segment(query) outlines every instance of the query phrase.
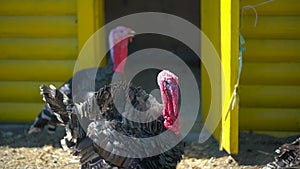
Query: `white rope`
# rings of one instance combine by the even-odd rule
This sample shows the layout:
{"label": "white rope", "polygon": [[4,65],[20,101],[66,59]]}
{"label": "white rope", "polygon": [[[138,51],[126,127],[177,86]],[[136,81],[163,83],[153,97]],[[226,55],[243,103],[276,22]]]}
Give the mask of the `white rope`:
{"label": "white rope", "polygon": [[[234,86],[234,89],[230,98],[228,107],[227,108],[226,113],[224,117],[226,119],[230,110],[233,110],[238,104],[238,90],[240,79],[242,68],[242,63],[243,57],[242,59],[242,54],[245,49],[245,47],[243,46],[245,43],[245,41],[241,33],[239,35],[239,64],[238,75],[236,83]],[[256,8],[256,7],[261,6],[274,1],[275,0],[269,0],[262,2],[255,5],[247,5],[242,7],[241,15],[243,16],[246,9],[248,8],[253,10],[255,14],[256,19],[255,17],[254,27],[256,27],[258,19],[258,14]]]}
{"label": "white rope", "polygon": [[237,80],[235,86],[234,84],[234,89],[229,101],[229,104],[227,108],[226,113],[224,117],[224,119],[226,119],[228,115],[229,111],[234,109],[237,104],[238,106],[238,90],[240,79],[242,68],[242,59],[243,61],[242,54],[245,49],[247,49],[243,46],[245,43],[245,42],[244,38],[240,32],[239,37],[239,66]]}
{"label": "white rope", "polygon": [[244,13],[246,9],[252,9],[254,11],[255,15],[254,27],[256,27],[258,19],[258,13],[256,9],[256,7],[264,5],[273,1],[275,0],[268,0],[263,2],[262,2],[255,5],[247,5],[243,6],[241,12],[243,18],[244,14]]}

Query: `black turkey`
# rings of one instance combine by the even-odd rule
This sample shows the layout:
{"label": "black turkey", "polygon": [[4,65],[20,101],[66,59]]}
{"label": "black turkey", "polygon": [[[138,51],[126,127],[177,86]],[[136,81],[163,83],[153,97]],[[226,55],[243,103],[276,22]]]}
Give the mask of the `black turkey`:
{"label": "black turkey", "polygon": [[276,150],[277,155],[278,154],[275,158],[275,161],[268,163],[266,167],[264,168],[269,169],[283,169],[287,168],[292,169],[299,169],[300,167],[300,136],[299,138],[294,141],[295,142],[285,144],[280,147]]}
{"label": "black turkey", "polygon": [[85,101],[81,103],[75,103],[69,98],[58,90],[53,86],[49,88],[45,86],[41,86],[41,91],[43,98],[55,114],[59,122],[65,126],[66,130],[66,135],[61,141],[63,149],[73,148],[73,154],[81,156],[80,162],[82,168],[146,168],[152,169],[159,168],[176,168],[177,163],[182,159],[183,151],[183,144],[180,132],[180,126],[178,106],[178,95],[179,91],[178,84],[178,78],[172,73],[168,71],[163,71],[158,74],[157,81],[160,88],[162,99],[162,105],[152,96],[146,93],[143,89],[124,82],[119,82],[114,84],[106,85]]}
{"label": "black turkey", "polygon": [[[93,92],[98,90],[105,85],[110,83],[114,73],[123,73],[124,66],[128,53],[128,42],[131,42],[133,37],[135,33],[132,29],[122,26],[118,26],[110,31],[109,37],[110,53],[111,58],[107,58],[108,62],[107,66],[99,68],[91,68],[82,70],[78,72],[58,89],[64,93],[71,98],[76,97],[80,100],[84,100],[90,96]],[[58,122],[56,118],[49,107],[46,105],[39,114],[36,118],[34,122],[28,130],[28,134],[39,132],[43,129],[44,126],[48,124],[48,132],[54,132],[56,128]],[[96,82],[95,83],[95,89],[90,88],[91,84],[88,84],[92,81]],[[74,85],[72,83],[75,78],[76,89],[71,87]],[[73,95],[74,92],[78,95]],[[96,79],[94,76],[96,73]]]}

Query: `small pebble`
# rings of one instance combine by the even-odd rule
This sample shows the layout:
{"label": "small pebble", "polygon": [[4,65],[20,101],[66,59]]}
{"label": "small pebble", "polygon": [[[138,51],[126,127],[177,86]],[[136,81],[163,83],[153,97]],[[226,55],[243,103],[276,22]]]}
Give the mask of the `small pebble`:
{"label": "small pebble", "polygon": [[226,161],[227,164],[232,164],[235,160],[231,157],[233,156],[228,156],[227,160]]}

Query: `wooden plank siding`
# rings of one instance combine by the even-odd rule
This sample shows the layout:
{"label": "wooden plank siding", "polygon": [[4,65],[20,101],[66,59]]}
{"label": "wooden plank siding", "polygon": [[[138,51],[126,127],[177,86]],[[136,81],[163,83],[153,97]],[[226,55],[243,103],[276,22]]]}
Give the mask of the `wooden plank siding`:
{"label": "wooden plank siding", "polygon": [[[244,61],[241,80],[240,93],[240,130],[267,131],[280,131],[291,132],[300,130],[300,104],[299,100],[300,96],[300,42],[300,1],[296,0],[276,0],[256,7],[258,16],[256,28],[254,25],[255,13],[250,9],[244,9],[244,12],[241,16],[241,31],[245,38],[246,44],[246,50],[244,53]],[[241,10],[244,6],[251,5],[255,5],[264,1],[261,0],[241,0],[240,6]]]}
{"label": "wooden plank siding", "polygon": [[25,0],[1,0],[0,3],[0,102],[0,122],[32,122],[41,109],[44,104],[39,93],[39,86],[42,84],[53,84],[59,86],[70,78],[73,74],[75,62],[82,46],[86,41],[104,22],[103,0]]}
{"label": "wooden plank siding", "polygon": [[[218,99],[219,97],[218,105],[212,105],[214,107],[223,107],[219,110],[222,115],[221,121],[217,129],[213,131],[208,125],[207,129],[212,133],[213,133],[215,138],[220,141],[220,149],[225,149],[228,153],[235,154],[238,152],[238,108],[236,107],[232,110],[227,111],[231,104],[231,98],[237,78],[238,66],[238,55],[239,47],[238,49],[239,31],[239,5],[238,1],[227,0],[221,1],[215,0],[211,1],[205,0],[207,1],[201,1],[201,24],[203,33],[207,36],[214,46],[220,57],[220,59],[225,76],[220,77],[219,82],[213,82],[215,83],[220,83],[214,85],[223,86],[216,92]],[[204,64],[201,68],[202,84],[202,121],[204,122],[209,117],[208,113],[211,105],[212,94],[210,80]],[[207,42],[202,41],[202,55],[206,55],[210,53],[207,52],[205,47]]]}

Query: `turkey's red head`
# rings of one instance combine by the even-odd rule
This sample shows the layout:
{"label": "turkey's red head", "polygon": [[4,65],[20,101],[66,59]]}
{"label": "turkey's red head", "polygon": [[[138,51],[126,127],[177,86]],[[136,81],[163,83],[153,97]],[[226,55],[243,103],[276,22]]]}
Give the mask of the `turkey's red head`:
{"label": "turkey's red head", "polygon": [[114,64],[113,69],[116,72],[123,72],[126,61],[126,60],[128,53],[128,43],[131,42],[135,33],[132,29],[122,26],[118,26],[110,31],[109,38],[109,42],[111,53],[111,57]]}
{"label": "turkey's red head", "polygon": [[179,93],[178,86],[178,77],[174,74],[169,71],[165,70],[163,70],[158,74],[157,81],[160,88],[162,100],[163,106],[164,104],[163,116],[165,120],[164,123],[164,127],[169,130],[173,131],[176,135],[180,133],[180,124],[178,106],[178,97]]}

